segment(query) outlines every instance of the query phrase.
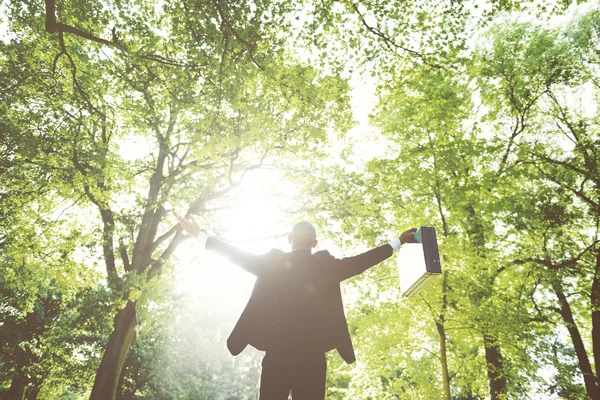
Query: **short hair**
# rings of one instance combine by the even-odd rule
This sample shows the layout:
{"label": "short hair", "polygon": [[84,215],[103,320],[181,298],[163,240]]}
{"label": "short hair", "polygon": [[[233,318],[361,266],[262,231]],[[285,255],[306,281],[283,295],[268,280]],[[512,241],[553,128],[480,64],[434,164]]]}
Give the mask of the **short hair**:
{"label": "short hair", "polygon": [[296,245],[311,247],[316,239],[316,230],[313,225],[306,221],[303,221],[298,223],[293,227],[291,237],[292,235],[292,243]]}

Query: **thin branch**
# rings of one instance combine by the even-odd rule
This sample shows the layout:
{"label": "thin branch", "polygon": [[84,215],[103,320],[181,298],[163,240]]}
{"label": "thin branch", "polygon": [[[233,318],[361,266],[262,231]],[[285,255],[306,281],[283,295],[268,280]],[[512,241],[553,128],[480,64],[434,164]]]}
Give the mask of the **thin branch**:
{"label": "thin branch", "polygon": [[574,257],[563,261],[558,263],[554,262],[548,258],[543,259],[530,257],[525,259],[521,259],[513,260],[513,263],[518,264],[524,264],[527,262],[531,262],[537,264],[542,265],[552,270],[558,270],[564,268],[573,267],[579,262],[582,257],[596,246],[600,241],[600,240],[595,240],[595,241]]}
{"label": "thin branch", "polygon": [[[103,45],[118,49],[134,57],[166,65],[184,68],[196,69],[199,65],[169,59],[160,55],[152,53],[131,53],[129,49],[117,36],[115,28],[113,26],[111,40],[104,39],[93,34],[70,25],[65,24],[57,21],[55,6],[55,0],[45,0],[45,7],[46,11],[45,26],[47,32],[51,34],[56,33],[60,35],[64,33],[69,33],[93,42]],[[57,59],[60,54],[55,59],[54,65]],[[209,64],[200,64],[200,66]]]}
{"label": "thin branch", "polygon": [[87,194],[83,193],[71,204],[64,208],[54,220],[53,222],[58,222],[58,221],[66,211],[76,205],[85,195]]}
{"label": "thin branch", "polygon": [[565,110],[560,103],[553,93],[548,88],[547,93],[550,98],[553,102],[559,112],[558,119],[566,125],[573,136],[575,142],[579,142],[579,137],[577,131],[571,123]]}
{"label": "thin branch", "polygon": [[[145,269],[146,264],[151,256],[149,251],[152,247],[155,234],[163,211],[161,206],[157,204],[158,198],[165,179],[163,175],[164,164],[169,152],[168,140],[167,136],[175,123],[177,113],[171,108],[169,125],[164,136],[160,131],[158,124],[152,120],[151,123],[154,129],[159,145],[159,150],[155,167],[150,179],[148,193],[146,200],[145,209],[138,235],[134,245],[132,260],[132,268],[140,272]],[[144,96],[149,107],[154,109],[154,102],[148,92],[144,89]]]}
{"label": "thin branch", "polygon": [[203,205],[210,201],[223,196],[240,185],[242,183],[245,176],[249,171],[257,169],[262,168],[265,160],[270,150],[271,149],[267,149],[257,164],[252,165],[245,168],[237,182],[231,182],[227,187],[223,189],[209,194],[206,191],[199,195],[191,204],[186,213],[185,217],[189,217],[190,215],[199,213]]}
{"label": "thin branch", "polygon": [[428,307],[431,313],[435,323],[438,323],[439,315],[434,311],[432,306],[427,301],[423,296],[424,295],[420,294],[420,297],[425,303]]}
{"label": "thin branch", "polygon": [[585,194],[580,190],[573,188],[569,186],[565,186],[563,181],[555,176],[551,174],[546,173],[537,163],[532,163],[533,166],[548,179],[563,188],[570,191],[576,195],[581,199],[590,205],[591,205],[594,210],[600,211],[600,204]]}
{"label": "thin branch", "polygon": [[45,0],[46,15],[45,24],[46,31],[51,34],[54,33],[61,33],[68,32],[89,40],[102,44],[112,46],[122,46],[117,41],[112,42],[98,37],[74,27],[58,22],[56,18],[55,4],[55,0]]}
{"label": "thin branch", "polygon": [[562,166],[573,171],[578,173],[587,178],[589,178],[590,172],[582,169],[567,162],[553,159],[540,154],[534,153],[532,153],[532,155],[540,159],[549,163],[549,164]]}
{"label": "thin branch", "polygon": [[358,8],[358,2],[356,3],[352,2],[352,6],[356,13],[357,13],[362,24],[366,29],[378,37],[383,40],[384,43],[388,49],[396,54],[398,54],[394,51],[399,49],[421,59],[424,64],[434,68],[443,69],[441,70],[447,71],[447,68],[439,64],[429,62],[427,56],[421,53],[398,44],[394,41],[387,35],[382,32],[377,28],[371,26],[367,23],[365,18]]}
{"label": "thin branch", "polygon": [[103,118],[106,118],[106,115],[95,107],[91,102],[91,100],[87,93],[81,87],[77,79],[77,68],[75,63],[71,56],[66,49],[66,46],[64,40],[63,33],[59,31],[59,43],[61,50],[59,55],[66,55],[70,65],[71,65],[71,71],[72,81],[73,85],[76,90],[82,97],[84,101],[89,107],[93,112],[99,115]]}
{"label": "thin branch", "polygon": [[152,245],[151,250],[151,252],[153,252],[157,249],[160,244],[166,240],[174,234],[175,234],[180,227],[178,223],[166,232],[157,238]]}
{"label": "thin branch", "polygon": [[155,276],[160,273],[164,264],[171,256],[179,244],[187,238],[187,236],[183,235],[182,230],[178,229],[175,235],[167,247],[162,253],[157,260],[153,262],[148,270],[147,275],[147,280],[151,280]]}
{"label": "thin branch", "polygon": [[439,360],[441,360],[441,358],[439,354],[435,353],[428,349],[424,347],[420,347],[421,350],[425,350],[427,352],[431,355]]}
{"label": "thin branch", "polygon": [[132,270],[131,265],[126,247],[122,239],[120,239],[119,242],[119,250],[121,258],[123,262],[125,271],[130,271]]}
{"label": "thin branch", "polygon": [[439,182],[438,178],[436,176],[435,193],[435,197],[438,208],[438,210],[442,223],[443,233],[444,237],[447,237],[449,233],[448,227],[444,213],[443,213],[441,197],[440,191]]}
{"label": "thin branch", "polygon": [[[97,206],[100,212],[103,224],[103,232],[102,236],[103,240],[102,246],[107,274],[110,282],[116,285],[118,278],[118,274],[116,269],[114,249],[114,233],[115,225],[113,213],[106,200],[96,197],[90,189],[90,185],[84,182],[83,189],[89,200]],[[77,148],[77,136],[75,136],[72,143],[72,161],[76,169],[85,177],[89,177],[89,172],[92,168],[91,166],[82,164],[79,159]],[[95,186],[103,193],[106,188],[102,182],[97,182]]]}

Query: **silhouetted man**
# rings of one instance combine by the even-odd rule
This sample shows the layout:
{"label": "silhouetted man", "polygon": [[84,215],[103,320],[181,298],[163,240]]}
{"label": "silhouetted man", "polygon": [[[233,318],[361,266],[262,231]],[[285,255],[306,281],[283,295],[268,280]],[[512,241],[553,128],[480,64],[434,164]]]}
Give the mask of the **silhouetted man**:
{"label": "silhouetted man", "polygon": [[295,225],[288,238],[293,250],[288,253],[275,249],[264,255],[255,255],[241,250],[201,231],[197,223],[180,218],[180,225],[205,248],[223,254],[231,261],[257,277],[253,291],[246,307],[227,341],[228,348],[233,355],[237,355],[249,344],[258,349],[266,352],[262,365],[260,400],[287,400],[291,390],[293,400],[321,400],[325,398],[326,365],[325,352],[336,348],[346,362],[351,363],[356,361],[344,313],[339,282],[361,273],[390,257],[403,243],[413,242],[415,229],[410,229],[388,243],[353,257],[336,259],[325,250],[312,254],[312,250],[317,244],[315,227],[306,221]]}

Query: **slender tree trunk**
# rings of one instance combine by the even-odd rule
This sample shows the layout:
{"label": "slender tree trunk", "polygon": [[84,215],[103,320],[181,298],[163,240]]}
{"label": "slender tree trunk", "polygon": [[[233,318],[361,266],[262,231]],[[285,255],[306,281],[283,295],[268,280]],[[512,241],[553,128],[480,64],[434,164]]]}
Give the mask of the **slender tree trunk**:
{"label": "slender tree trunk", "polygon": [[111,400],[115,399],[119,379],[125,360],[129,348],[135,339],[135,327],[137,323],[136,316],[136,302],[128,302],[124,309],[119,310],[115,317],[113,331],[110,336],[99,368],[98,369],[91,395],[90,400]]}
{"label": "slender tree trunk", "polygon": [[564,323],[568,330],[577,356],[579,367],[582,373],[587,394],[592,399],[600,399],[600,393],[598,393],[598,386],[596,382],[596,378],[593,373],[585,347],[581,335],[574,319],[571,307],[559,283],[553,283],[553,288],[558,299],[560,310],[560,314]]}
{"label": "slender tree trunk", "polygon": [[447,287],[447,272],[445,269],[443,273],[442,290],[442,311],[440,315],[439,321],[436,321],[436,327],[439,335],[440,343],[440,356],[442,371],[442,380],[444,392],[444,400],[451,400],[450,387],[450,382],[448,365],[446,335],[444,323],[445,321],[445,312],[447,304],[447,299],[446,295]]}
{"label": "slender tree trunk", "polygon": [[446,336],[444,325],[436,321],[436,328],[437,328],[440,340],[440,354],[442,370],[442,380],[444,392],[443,400],[451,400],[450,391],[450,383],[448,369],[447,357]]}
{"label": "slender tree trunk", "polygon": [[503,357],[499,347],[491,337],[487,335],[484,335],[485,354],[489,384],[491,400],[505,400],[507,392],[507,383],[506,379],[503,375]]}
{"label": "slender tree trunk", "polygon": [[[447,300],[448,284],[447,286],[448,274],[446,269],[442,273],[442,304],[438,322],[436,320],[436,326],[440,340],[440,358],[442,370],[442,380],[444,392],[444,400],[451,400],[450,387],[450,381],[447,354],[447,344],[445,328],[445,314],[448,304]],[[442,202],[440,190],[439,180],[436,178],[435,195],[440,218],[442,222],[443,237],[448,238],[448,227],[445,216],[443,212]]]}
{"label": "slender tree trunk", "polygon": [[[507,396],[507,381],[503,367],[503,356],[497,342],[489,331],[491,329],[486,327],[483,335],[484,343],[486,364],[491,400],[505,400]],[[468,221],[469,225],[468,232],[476,253],[484,259],[486,258],[485,247],[485,240],[484,227],[474,207],[470,204],[467,209],[469,213]],[[471,303],[478,307],[479,302],[487,295],[479,294],[474,298],[471,298]],[[495,276],[491,280],[490,285],[493,287]],[[487,296],[492,295],[493,289],[490,289]]]}
{"label": "slender tree trunk", "polygon": [[596,385],[597,395],[600,395],[600,369],[600,250],[596,250],[596,254],[595,273],[592,284],[591,296],[592,322],[592,339],[596,378]]}

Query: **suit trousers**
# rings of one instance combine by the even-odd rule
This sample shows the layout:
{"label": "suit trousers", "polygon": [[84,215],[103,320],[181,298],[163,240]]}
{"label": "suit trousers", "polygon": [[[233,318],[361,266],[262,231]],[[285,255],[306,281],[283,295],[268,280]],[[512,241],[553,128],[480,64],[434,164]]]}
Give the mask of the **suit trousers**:
{"label": "suit trousers", "polygon": [[287,400],[291,390],[293,400],[321,400],[325,399],[326,375],[326,358],[324,353],[306,353],[293,355],[288,352],[267,352],[263,359],[259,400]]}

